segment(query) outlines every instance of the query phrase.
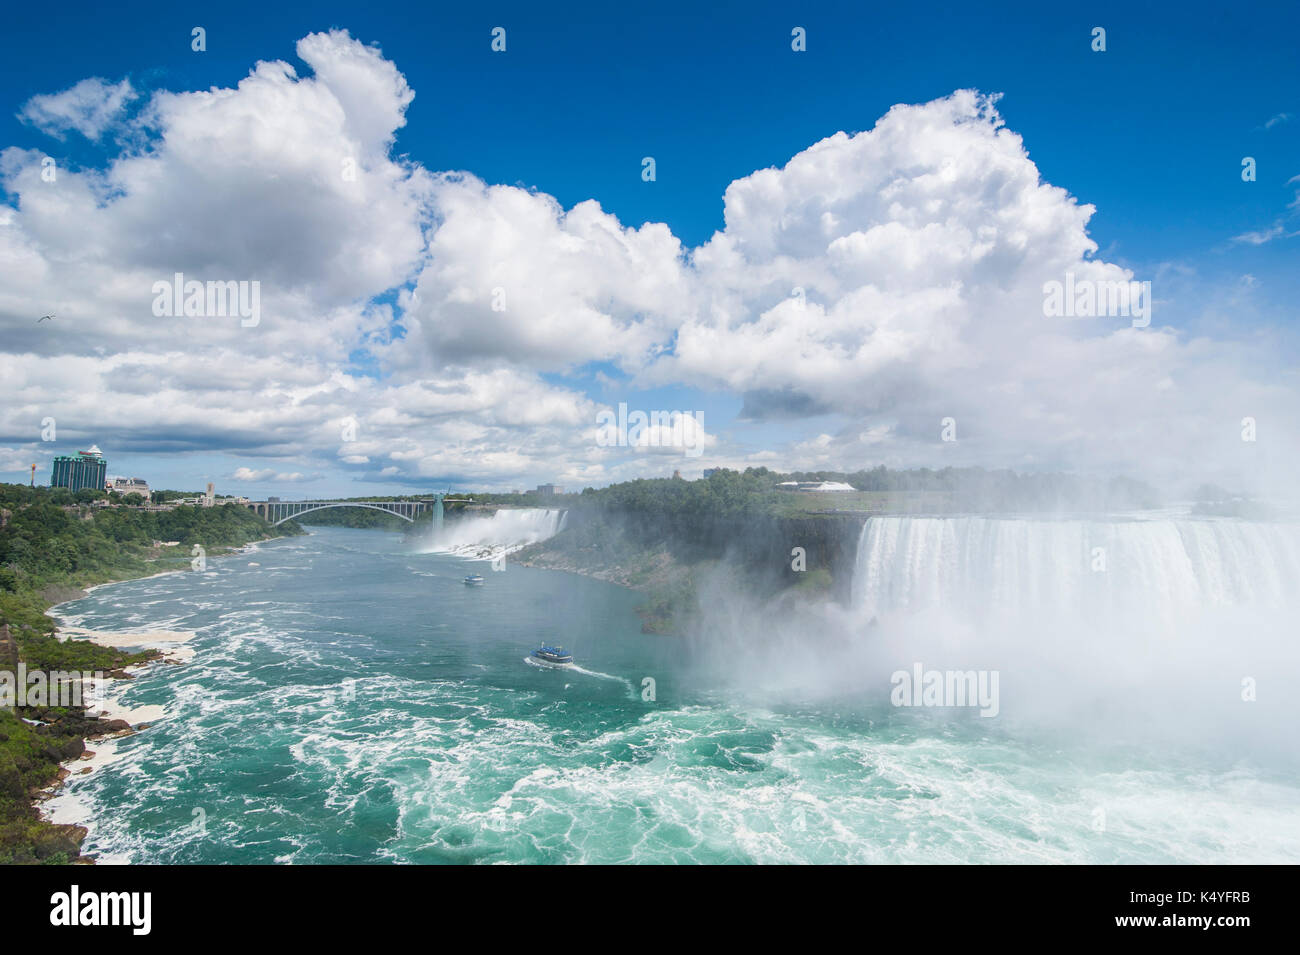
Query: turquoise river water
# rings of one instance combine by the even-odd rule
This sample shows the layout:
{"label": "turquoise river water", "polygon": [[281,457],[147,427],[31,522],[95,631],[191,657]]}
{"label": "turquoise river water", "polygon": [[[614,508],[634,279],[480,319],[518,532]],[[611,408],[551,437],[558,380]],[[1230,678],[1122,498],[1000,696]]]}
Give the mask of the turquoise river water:
{"label": "turquoise river water", "polygon": [[[147,676],[114,687],[128,706],[159,705],[165,714],[147,729],[117,743],[114,761],[70,781],[54,804],[57,817],[88,822],[86,850],[106,862],[194,863],[1051,862],[1294,862],[1300,860],[1300,784],[1292,763],[1217,749],[1075,739],[1070,732],[996,731],[979,719],[919,719],[878,694],[771,692],[715,678],[691,641],[641,634],[635,593],[584,577],[508,564],[505,573],[446,553],[416,553],[395,533],[315,527],[309,536],[274,541],[209,563],[205,573],[179,573],[107,586],[56,610],[64,622],[106,631],[148,627],[196,631],[190,663],[153,666]],[[578,670],[535,669],[523,658],[541,642],[560,642],[576,654]],[[876,564],[892,559],[893,538],[869,544]],[[475,571],[488,578],[479,588],[461,581]]]}

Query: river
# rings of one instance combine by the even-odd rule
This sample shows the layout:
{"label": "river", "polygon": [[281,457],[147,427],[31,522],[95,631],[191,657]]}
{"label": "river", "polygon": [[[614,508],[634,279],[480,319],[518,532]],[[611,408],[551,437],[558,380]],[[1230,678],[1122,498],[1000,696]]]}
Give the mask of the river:
{"label": "river", "polygon": [[[635,593],[596,580],[506,563],[500,572],[450,553],[414,553],[398,534],[315,527],[308,536],[277,540],[209,562],[206,570],[109,585],[55,610],[63,622],[101,630],[194,630],[193,659],[182,666],[154,665],[146,676],[115,687],[125,705],[163,707],[163,719],[116,744],[114,759],[86,776],[73,776],[52,805],[58,821],[84,821],[91,829],[83,850],[106,862],[176,863],[1067,862],[1300,862],[1300,778],[1292,761],[1233,749],[1185,747],[1135,738],[1105,740],[1056,728],[1039,733],[965,714],[952,719],[889,706],[886,692],[810,691],[747,679],[718,679],[717,658],[678,638],[641,634]],[[526,665],[527,653],[541,643],[561,643],[574,653],[580,668],[561,672]],[[487,578],[481,587],[462,583],[474,571]]]}

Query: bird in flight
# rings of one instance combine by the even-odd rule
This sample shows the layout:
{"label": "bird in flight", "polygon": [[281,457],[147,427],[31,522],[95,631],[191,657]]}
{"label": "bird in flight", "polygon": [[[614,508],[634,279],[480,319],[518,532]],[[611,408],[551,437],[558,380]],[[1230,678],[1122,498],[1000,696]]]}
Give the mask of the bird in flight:
{"label": "bird in flight", "polygon": [[38,324],[46,320],[50,320],[56,317],[54,314],[50,314],[41,317],[37,321]]}

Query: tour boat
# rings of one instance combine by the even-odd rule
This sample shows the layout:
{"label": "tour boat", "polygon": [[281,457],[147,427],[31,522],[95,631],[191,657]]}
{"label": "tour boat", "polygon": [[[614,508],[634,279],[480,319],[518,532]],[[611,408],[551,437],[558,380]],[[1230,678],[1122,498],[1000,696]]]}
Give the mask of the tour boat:
{"label": "tour boat", "polygon": [[467,585],[480,585],[484,584],[485,580],[483,576],[475,574],[476,575],[469,575],[464,578],[464,583]]}
{"label": "tour boat", "polygon": [[543,665],[555,667],[565,667],[573,665],[573,656],[561,647],[547,646],[545,645],[531,652],[531,659],[535,662]]}

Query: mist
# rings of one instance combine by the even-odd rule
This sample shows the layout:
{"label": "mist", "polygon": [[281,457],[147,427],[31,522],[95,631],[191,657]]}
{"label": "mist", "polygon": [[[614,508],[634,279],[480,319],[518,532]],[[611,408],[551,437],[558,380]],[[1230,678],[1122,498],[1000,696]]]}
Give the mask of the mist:
{"label": "mist", "polygon": [[[989,736],[1006,735],[1047,745],[1154,746],[1212,752],[1219,760],[1255,759],[1293,764],[1300,760],[1300,704],[1292,690],[1300,679],[1300,657],[1293,626],[1300,580],[1300,525],[1214,518],[1090,519],[889,517],[868,519],[858,542],[851,597],[845,602],[792,590],[773,595],[725,562],[708,576],[689,643],[701,682],[766,706],[830,703],[869,708],[885,721],[912,721],[918,731],[947,727]],[[900,672],[910,675],[918,664],[926,671],[996,673],[997,715],[982,718],[975,707],[899,707],[890,701]]]}
{"label": "mist", "polygon": [[443,552],[480,560],[491,560],[554,536],[563,527],[564,509],[503,508],[485,516],[472,514],[448,518],[439,529],[432,526],[416,529],[425,540],[417,545],[417,553]]}

